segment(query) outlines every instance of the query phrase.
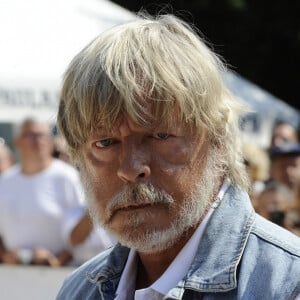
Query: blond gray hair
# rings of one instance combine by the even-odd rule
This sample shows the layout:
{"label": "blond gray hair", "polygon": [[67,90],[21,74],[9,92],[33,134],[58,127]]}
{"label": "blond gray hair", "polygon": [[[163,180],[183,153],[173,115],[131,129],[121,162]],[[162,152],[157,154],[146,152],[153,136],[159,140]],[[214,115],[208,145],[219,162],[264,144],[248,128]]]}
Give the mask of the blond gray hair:
{"label": "blond gray hair", "polygon": [[[76,158],[79,153],[79,148],[87,139],[90,134],[99,126],[111,129],[120,115],[128,115],[133,121],[142,126],[150,127],[163,120],[170,125],[174,118],[174,109],[177,113],[176,118],[197,130],[207,129],[211,144],[223,150],[222,167],[232,182],[247,189],[248,185],[247,176],[244,169],[238,130],[238,119],[242,108],[240,104],[227,89],[222,79],[222,74],[225,70],[224,64],[186,22],[172,15],[162,15],[157,17],[143,16],[125,24],[114,27],[100,35],[79,53],[71,62],[65,74],[62,89],[57,122],[60,130],[65,137],[69,146],[71,157]],[[145,109],[145,104],[150,104],[151,111]]]}

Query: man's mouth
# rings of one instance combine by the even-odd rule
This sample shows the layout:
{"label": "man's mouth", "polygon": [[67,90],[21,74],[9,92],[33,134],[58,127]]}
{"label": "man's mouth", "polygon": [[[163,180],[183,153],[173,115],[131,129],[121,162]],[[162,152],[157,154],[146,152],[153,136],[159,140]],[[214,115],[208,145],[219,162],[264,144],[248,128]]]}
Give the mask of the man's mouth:
{"label": "man's mouth", "polygon": [[120,206],[112,210],[110,215],[109,217],[109,221],[106,223],[109,223],[112,219],[115,216],[119,213],[137,213],[146,209],[148,209],[154,204],[146,203],[142,203],[138,204],[130,204],[122,206]]}
{"label": "man's mouth", "polygon": [[116,210],[116,212],[119,211],[130,211],[134,210],[143,209],[151,206],[151,204],[147,203],[143,204],[132,204],[122,207],[121,207]]}

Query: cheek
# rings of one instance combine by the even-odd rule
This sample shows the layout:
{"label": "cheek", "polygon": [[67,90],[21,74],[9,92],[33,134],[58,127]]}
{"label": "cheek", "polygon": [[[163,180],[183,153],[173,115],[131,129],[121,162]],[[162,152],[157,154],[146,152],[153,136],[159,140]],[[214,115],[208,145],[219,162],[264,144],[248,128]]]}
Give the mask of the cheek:
{"label": "cheek", "polygon": [[192,152],[190,147],[174,146],[172,147],[163,149],[163,150],[158,152],[153,151],[152,159],[152,170],[155,174],[156,167],[163,173],[167,176],[176,179],[182,172],[186,168],[190,165]]}
{"label": "cheek", "polygon": [[113,170],[114,166],[112,165],[95,164],[85,157],[83,159],[84,169],[82,173],[83,181],[88,183],[86,188],[88,188],[90,193],[92,193],[93,197],[97,203],[98,207],[102,210],[106,207],[107,203],[111,197],[115,195],[115,194],[119,189],[120,182],[116,176],[113,176],[112,168]]}
{"label": "cheek", "polygon": [[160,186],[173,196],[181,198],[185,197],[191,193],[195,188],[203,171],[203,162],[206,160],[200,156],[200,159],[195,153],[190,146],[189,147],[174,149],[164,156],[159,156],[153,165],[152,170],[154,177],[159,179],[158,182]]}
{"label": "cheek", "polygon": [[113,173],[116,167],[114,161],[112,160],[108,161],[100,160],[91,152],[88,151],[83,154],[82,159],[82,163],[84,166],[85,172],[89,177],[95,186],[101,188],[109,187],[109,183],[113,177]]}

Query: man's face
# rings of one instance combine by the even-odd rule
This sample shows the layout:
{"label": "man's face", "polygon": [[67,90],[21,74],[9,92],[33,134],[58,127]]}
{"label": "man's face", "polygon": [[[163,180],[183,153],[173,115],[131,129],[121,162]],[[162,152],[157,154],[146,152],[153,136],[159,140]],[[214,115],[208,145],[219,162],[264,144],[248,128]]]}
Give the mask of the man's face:
{"label": "man's face", "polygon": [[92,136],[88,140],[81,148],[82,161],[81,166],[81,173],[87,193],[91,213],[124,244],[144,252],[152,252],[164,250],[180,239],[185,231],[198,224],[215,191],[218,180],[215,168],[217,155],[211,154],[207,161],[208,153],[210,149],[206,131],[196,133],[181,124],[175,124],[169,128],[163,126],[150,130],[136,125],[129,118],[124,118],[111,132],[101,129]]}

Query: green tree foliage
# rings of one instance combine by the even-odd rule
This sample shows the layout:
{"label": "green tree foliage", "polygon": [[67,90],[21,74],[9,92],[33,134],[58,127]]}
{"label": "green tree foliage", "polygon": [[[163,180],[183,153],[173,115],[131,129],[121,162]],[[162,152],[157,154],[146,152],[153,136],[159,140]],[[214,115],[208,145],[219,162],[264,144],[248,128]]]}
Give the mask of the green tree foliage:
{"label": "green tree foliage", "polygon": [[115,0],[118,4],[135,12],[144,9],[153,14],[163,11],[179,15],[189,22],[194,23],[212,45],[215,51],[225,58],[230,67],[242,75],[266,89],[278,97],[296,107],[300,108],[299,90],[300,78],[300,0],[291,0],[287,1],[281,0],[199,0],[187,1],[181,0],[164,2],[160,1]]}

